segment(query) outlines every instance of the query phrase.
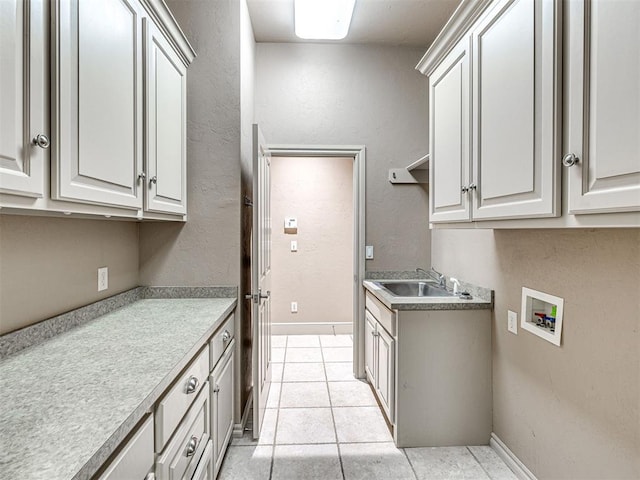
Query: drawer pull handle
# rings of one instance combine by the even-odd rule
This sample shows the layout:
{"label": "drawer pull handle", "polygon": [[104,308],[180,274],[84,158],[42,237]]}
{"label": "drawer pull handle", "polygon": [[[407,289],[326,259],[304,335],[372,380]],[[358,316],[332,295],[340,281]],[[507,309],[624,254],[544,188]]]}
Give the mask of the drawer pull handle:
{"label": "drawer pull handle", "polygon": [[199,383],[198,379],[194,376],[191,376],[188,381],[186,388],[186,394],[190,394],[195,392],[197,388]]}
{"label": "drawer pull handle", "polygon": [[222,335],[222,338],[223,342],[226,342],[230,340],[231,336],[230,332],[229,331],[225,329]]}
{"label": "drawer pull handle", "polygon": [[187,457],[193,456],[196,450],[198,442],[198,438],[196,436],[192,436],[187,446],[186,451],[185,453]]}

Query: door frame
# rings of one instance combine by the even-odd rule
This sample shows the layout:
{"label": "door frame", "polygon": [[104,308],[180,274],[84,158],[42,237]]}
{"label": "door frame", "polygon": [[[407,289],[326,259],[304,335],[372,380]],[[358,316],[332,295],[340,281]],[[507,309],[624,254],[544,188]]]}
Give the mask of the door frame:
{"label": "door frame", "polygon": [[308,145],[268,144],[267,148],[273,157],[350,157],[354,159],[353,178],[353,215],[354,221],[353,250],[354,254],[353,263],[353,359],[354,375],[358,378],[365,378],[364,365],[364,297],[363,282],[365,275],[365,245],[366,225],[365,221],[366,205],[366,147],[362,145]]}

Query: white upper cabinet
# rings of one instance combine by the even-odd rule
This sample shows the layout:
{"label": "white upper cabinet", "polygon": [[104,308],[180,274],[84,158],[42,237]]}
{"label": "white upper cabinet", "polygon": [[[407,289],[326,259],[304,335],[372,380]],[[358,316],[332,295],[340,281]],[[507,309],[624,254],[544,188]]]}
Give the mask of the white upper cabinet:
{"label": "white upper cabinet", "polygon": [[429,172],[430,218],[431,222],[448,221],[469,221],[471,211],[468,192],[470,173],[470,73],[469,69],[470,59],[470,40],[464,36],[429,77],[430,133],[430,165]]}
{"label": "white upper cabinet", "polygon": [[640,1],[585,0],[566,2],[569,29],[568,88],[568,133],[564,162],[567,167],[569,194],[568,202],[569,212],[574,214],[612,212],[640,211]]}
{"label": "white upper cabinet", "polygon": [[473,174],[470,193],[473,197],[473,220],[526,217],[555,216],[560,214],[559,119],[560,76],[559,49],[560,29],[559,0],[501,0],[494,3],[473,29]]}
{"label": "white upper cabinet", "polygon": [[50,139],[48,128],[48,114],[46,37],[47,27],[46,4],[45,0],[0,0],[0,193],[4,193],[34,197],[42,197],[44,193],[44,177],[49,158],[48,150]]}
{"label": "white upper cabinet", "polygon": [[146,138],[147,142],[146,159],[147,192],[146,196],[145,209],[149,211],[182,214],[186,212],[186,67],[173,48],[160,32],[152,23],[145,19],[144,25],[145,37],[145,63],[147,83],[146,100]]}
{"label": "white upper cabinet", "polygon": [[138,176],[142,173],[143,160],[142,155],[142,9],[134,0],[59,0],[56,4],[57,25],[54,50],[56,74],[54,113],[56,129],[54,156],[52,167],[52,197],[56,199],[112,205],[140,209],[142,205],[142,190],[139,186]]}

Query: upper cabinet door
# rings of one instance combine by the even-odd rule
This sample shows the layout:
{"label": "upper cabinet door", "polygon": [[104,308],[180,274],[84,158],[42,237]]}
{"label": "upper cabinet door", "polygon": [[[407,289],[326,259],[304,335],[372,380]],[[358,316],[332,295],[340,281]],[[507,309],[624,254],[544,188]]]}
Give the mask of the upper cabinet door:
{"label": "upper cabinet door", "polygon": [[172,47],[152,23],[145,19],[145,44],[147,84],[146,100],[147,150],[147,191],[145,209],[149,211],[182,214],[186,212],[186,67]]}
{"label": "upper cabinet door", "polygon": [[560,0],[501,0],[496,2],[473,29],[473,136],[474,220],[524,217],[528,218],[556,216],[560,214],[560,194],[559,142],[561,124],[559,115],[561,75],[560,48]]}
{"label": "upper cabinet door", "polygon": [[[46,46],[47,19],[44,0],[0,0],[0,193],[5,193],[37,197],[42,197],[44,193],[44,175],[49,159],[48,149],[50,138],[48,130],[47,65]],[[39,146],[32,141],[37,137],[39,141]]]}
{"label": "upper cabinet door", "polygon": [[429,170],[430,222],[470,221],[469,183],[470,153],[470,74],[469,69],[470,43],[468,37],[464,37],[452,50],[429,77],[430,161]]}
{"label": "upper cabinet door", "polygon": [[56,199],[104,204],[133,208],[142,208],[142,190],[138,184],[138,177],[142,170],[142,47],[141,8],[135,0],[56,0],[55,5],[55,45],[54,124],[56,128],[52,167],[52,196]]}
{"label": "upper cabinet door", "polygon": [[[568,65],[566,69],[569,101],[568,120],[568,138],[565,154],[577,156],[578,162],[567,168],[569,188],[569,213],[582,213],[640,211],[640,1],[585,0],[568,2],[569,52]],[[565,162],[571,165],[573,159],[565,157]]]}

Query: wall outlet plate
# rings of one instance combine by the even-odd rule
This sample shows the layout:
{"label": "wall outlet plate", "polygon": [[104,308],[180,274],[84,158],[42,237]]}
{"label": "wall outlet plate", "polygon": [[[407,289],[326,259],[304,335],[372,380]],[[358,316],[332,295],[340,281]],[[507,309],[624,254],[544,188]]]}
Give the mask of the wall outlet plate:
{"label": "wall outlet plate", "polygon": [[296,252],[298,249],[297,242],[296,240],[292,240],[291,242],[290,249],[291,252]]}
{"label": "wall outlet plate", "polygon": [[374,257],[374,247],[371,245],[367,245],[365,248],[365,259],[373,259]]}
{"label": "wall outlet plate", "polygon": [[98,291],[103,291],[108,289],[108,267],[102,267],[98,268],[98,273],[97,277],[98,277],[97,283]]}
{"label": "wall outlet plate", "polygon": [[510,310],[508,310],[508,331],[512,333],[517,335],[517,313]]}
{"label": "wall outlet plate", "polygon": [[298,306],[297,302],[291,302],[291,313],[297,313],[298,311]]}

